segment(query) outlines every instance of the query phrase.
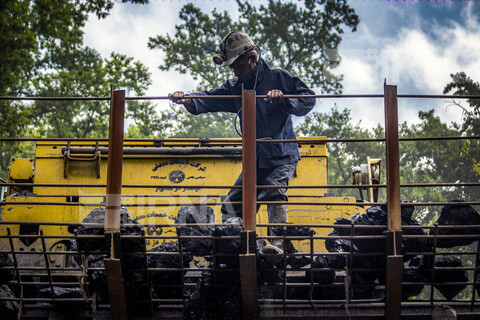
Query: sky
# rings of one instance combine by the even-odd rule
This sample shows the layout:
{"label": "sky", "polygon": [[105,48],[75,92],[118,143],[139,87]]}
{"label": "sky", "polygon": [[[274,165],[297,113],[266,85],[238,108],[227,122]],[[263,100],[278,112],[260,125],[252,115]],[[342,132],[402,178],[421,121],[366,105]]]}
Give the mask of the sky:
{"label": "sky", "polygon": [[[383,94],[383,84],[397,85],[398,94],[442,94],[444,86],[451,81],[450,74],[463,71],[476,81],[480,80],[480,5],[477,0],[424,0],[400,1],[388,0],[372,1],[348,0],[349,4],[361,18],[356,33],[346,29],[339,50],[341,61],[335,73],[343,75],[343,94]],[[174,71],[162,71],[157,68],[162,64],[164,54],[158,50],[152,50],[147,47],[148,39],[157,35],[174,34],[175,25],[181,23],[177,13],[184,4],[191,3],[202,8],[204,12],[211,12],[215,7],[219,11],[228,11],[233,18],[238,17],[237,7],[234,0],[199,0],[159,1],[151,0],[149,5],[135,5],[117,2],[107,19],[99,20],[92,14],[85,27],[85,44],[96,49],[104,57],[108,57],[112,51],[134,57],[148,67],[152,76],[152,84],[146,94],[161,96],[177,90],[192,92],[197,83],[187,75],[181,75]],[[383,99],[318,99],[315,111],[326,112],[336,105],[340,109],[349,108],[355,124],[360,120],[363,127],[370,128],[384,122]],[[461,122],[461,109],[454,106],[451,99],[398,99],[399,122],[418,123],[418,111],[434,109],[444,122]],[[251,1],[256,5],[268,5],[268,0]],[[158,108],[167,108],[168,102],[159,102]],[[301,119],[293,119],[297,124]]]}

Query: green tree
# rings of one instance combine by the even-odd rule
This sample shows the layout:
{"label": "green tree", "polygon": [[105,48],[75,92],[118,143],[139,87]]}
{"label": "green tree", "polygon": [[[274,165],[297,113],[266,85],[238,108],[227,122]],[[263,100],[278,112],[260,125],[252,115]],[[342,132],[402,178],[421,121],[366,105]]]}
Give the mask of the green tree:
{"label": "green tree", "polygon": [[[341,76],[333,76],[332,71],[339,63],[337,50],[345,26],[355,31],[360,19],[347,4],[347,0],[335,1],[323,1],[306,0],[301,7],[293,3],[270,1],[267,6],[254,7],[248,2],[237,1],[240,18],[234,22],[228,13],[213,11],[211,15],[203,13],[201,9],[191,4],[185,5],[180,11],[179,16],[183,23],[175,26],[175,35],[160,35],[149,39],[150,49],[159,49],[166,54],[165,61],[159,68],[164,71],[173,70],[186,74],[199,81],[198,89],[204,89],[218,86],[233,74],[228,68],[219,68],[213,64],[212,57],[221,39],[232,30],[244,30],[261,46],[261,54],[272,67],[286,69],[306,82],[309,86],[317,88],[322,92],[341,93]],[[216,137],[219,131],[222,136],[234,136],[232,115],[225,116],[219,113],[194,120],[185,110],[173,108],[167,112],[179,112],[176,120],[180,123],[171,125],[182,128],[182,135]],[[222,130],[217,130],[216,123],[222,124]],[[167,115],[163,117],[164,121],[170,121]]]}
{"label": "green tree", "polygon": [[[470,161],[462,151],[463,140],[421,140],[419,141],[405,141],[400,144],[401,183],[441,183],[472,182],[472,173],[466,170]],[[441,121],[439,117],[435,115],[434,110],[419,112],[420,123],[411,125],[404,123],[400,125],[400,136],[405,137],[441,137],[456,136],[460,135],[459,125],[455,123],[448,124]],[[475,193],[473,189],[446,187],[402,188],[402,200],[423,202],[434,201],[445,201],[455,199],[462,199],[471,200]],[[440,208],[430,207],[425,207],[417,210],[419,219],[427,224],[436,221]]]}
{"label": "green tree", "polygon": [[[112,53],[110,59],[102,59],[96,51],[87,47],[67,54],[73,62],[66,62],[61,65],[57,65],[53,71],[44,73],[34,80],[38,95],[43,96],[110,96],[110,84],[115,84],[115,88],[126,88],[127,95],[143,95],[150,84],[150,73],[141,63],[123,55]],[[109,101],[38,101],[33,104],[31,109],[33,126],[40,136],[51,137],[75,137],[79,138],[92,137],[107,137],[109,121]],[[146,117],[141,117],[141,113],[152,111],[152,103],[128,101],[126,116],[134,119],[134,121],[145,120]],[[139,122],[140,127],[146,124]]]}
{"label": "green tree", "polygon": [[[461,133],[467,136],[480,136],[480,99],[467,99],[470,109],[463,106],[461,102],[454,101],[454,104],[463,109],[463,123],[460,129]],[[452,93],[456,95],[480,95],[480,84],[469,77],[463,72],[460,72],[455,74],[451,74],[452,80],[444,89],[444,93]],[[467,157],[471,160],[472,164],[471,167],[476,176],[480,176],[480,157],[478,156],[480,153],[480,141],[476,140],[466,140],[463,145],[463,151]]]}
{"label": "green tree", "polygon": [[[1,0],[0,5],[0,96],[71,95],[87,95],[101,96],[108,95],[109,91],[104,86],[117,81],[131,91],[137,93],[145,89],[149,82],[149,75],[141,64],[123,56],[113,54],[110,60],[103,59],[92,49],[83,47],[83,28],[90,14],[96,14],[98,18],[105,18],[113,6],[113,2],[106,0],[91,1],[71,0],[50,1],[46,0],[19,1],[14,0]],[[105,113],[96,111],[103,108],[101,104],[87,103],[80,107],[81,103],[37,103],[24,103],[0,99],[0,137],[19,137],[32,134],[51,137],[66,134],[64,136],[100,134],[104,121],[95,117],[104,117]],[[13,155],[24,155],[33,152],[27,150],[19,144],[1,143],[0,175],[5,176],[6,167]],[[149,105],[131,104],[129,111],[140,118],[152,112],[153,106]],[[106,63],[113,63],[116,70],[107,72]],[[149,3],[145,0],[122,0],[122,2]],[[133,77],[141,75],[140,84],[136,83]],[[140,127],[142,133],[146,131],[143,123]],[[93,121],[86,123],[89,115]]]}

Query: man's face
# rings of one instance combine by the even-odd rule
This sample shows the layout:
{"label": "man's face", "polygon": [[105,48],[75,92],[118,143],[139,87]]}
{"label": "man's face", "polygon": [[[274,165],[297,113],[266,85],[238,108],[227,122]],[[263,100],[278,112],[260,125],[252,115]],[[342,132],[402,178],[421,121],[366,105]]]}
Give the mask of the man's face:
{"label": "man's face", "polygon": [[253,73],[253,69],[252,65],[248,63],[249,57],[246,53],[236,59],[229,67],[230,67],[241,82],[246,82],[252,79],[254,75]]}

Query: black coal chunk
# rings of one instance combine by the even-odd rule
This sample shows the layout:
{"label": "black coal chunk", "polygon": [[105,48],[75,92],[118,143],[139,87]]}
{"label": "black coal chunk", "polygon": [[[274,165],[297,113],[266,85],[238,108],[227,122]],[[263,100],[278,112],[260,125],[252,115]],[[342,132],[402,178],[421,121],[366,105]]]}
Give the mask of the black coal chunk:
{"label": "black coal chunk", "polygon": [[[221,225],[215,227],[215,237],[220,237],[218,240],[217,238],[215,242],[216,252],[240,254],[241,245],[240,234],[242,230],[242,218],[230,218],[225,221],[225,224]],[[239,237],[235,239],[221,239],[221,237]]]}
{"label": "black coal chunk", "polygon": [[[358,248],[354,245],[352,247],[351,241],[347,239],[343,239],[339,238],[335,239],[330,238],[325,241],[326,248],[329,252],[336,253],[340,253],[337,255],[331,255],[326,257],[328,264],[331,268],[338,269],[345,269],[347,261],[347,256],[350,251],[357,252]],[[339,236],[337,230],[335,230],[328,235],[330,236]]]}
{"label": "black coal chunk", "polygon": [[[438,225],[443,226],[468,225],[480,225],[480,215],[471,205],[447,205],[442,208],[440,215],[437,221]],[[437,246],[443,248],[448,248],[456,246],[462,246],[469,245],[478,239],[474,238],[460,238],[437,239]],[[460,236],[465,235],[479,235],[479,228],[461,228],[463,229],[438,228],[438,235],[456,235]],[[434,230],[430,230],[430,234],[434,234]],[[462,202],[459,200],[454,200],[454,202]]]}
{"label": "black coal chunk", "polygon": [[[318,270],[312,270],[313,278],[314,282],[320,284],[331,284],[334,282],[335,278],[335,271],[331,269],[330,268],[328,261],[325,257],[319,256],[317,256],[314,260],[312,267],[314,269],[320,269]],[[307,275],[309,274],[308,272]]]}
{"label": "black coal chunk", "polygon": [[[72,315],[77,312],[80,307],[84,307],[87,305],[83,299],[82,293],[80,287],[64,287],[54,286],[52,287],[48,287],[38,290],[38,296],[44,298],[52,298],[52,288],[53,290],[53,295],[57,300],[54,301],[56,307],[63,310],[66,313]],[[63,301],[60,299],[76,299],[69,301]]]}
{"label": "black coal chunk", "polygon": [[[180,256],[178,242],[165,242],[149,251],[148,264],[149,268],[161,269],[166,268],[173,268],[177,269],[184,268],[188,268],[191,261],[192,261],[192,257],[188,255]],[[152,270],[150,273],[150,279],[157,297],[161,299],[168,298],[182,298],[183,294],[182,290],[183,282],[182,272],[184,275],[186,271],[176,270],[177,271],[157,270]],[[161,254],[155,254],[158,253],[172,253],[171,255]]]}
{"label": "black coal chunk", "polygon": [[[460,284],[468,281],[468,279],[466,271],[461,269],[446,269],[448,270],[435,269],[434,280],[435,284],[435,288],[439,290],[446,299],[449,300],[453,299],[457,294],[466,288],[467,284]],[[462,268],[463,266],[462,262],[456,257],[447,255],[435,258],[435,268]],[[457,284],[442,284],[444,283],[459,283]]]}
{"label": "black coal chunk", "polygon": [[[315,231],[313,230],[309,227],[287,226],[286,225],[286,230],[285,234],[286,236],[295,237],[308,237],[312,235],[315,235]],[[279,235],[279,236],[283,235],[283,227],[271,227],[270,229],[275,235]]]}
{"label": "black coal chunk", "polygon": [[300,254],[302,255],[295,255],[289,256],[286,258],[286,262],[291,268],[295,269],[299,269],[311,264],[311,258],[309,255],[305,254]]}
{"label": "black coal chunk", "polygon": [[[242,219],[235,217],[226,220],[225,224],[215,227],[214,233],[216,238],[215,241],[215,247],[217,255],[215,259],[216,267],[220,269],[235,268],[239,268],[239,256],[241,249],[241,243],[240,236],[242,229]],[[222,239],[222,237],[237,237],[233,238]],[[233,276],[231,274],[227,277]]]}
{"label": "black coal chunk", "polygon": [[6,253],[0,253],[0,284],[5,284],[9,282],[7,281],[13,280],[15,277],[15,273],[13,269],[5,269],[2,267],[14,267],[14,265],[12,261]]}
{"label": "black coal chunk", "polygon": [[[181,226],[176,229],[179,236],[197,237],[198,238],[185,239],[181,239],[180,242],[183,251],[187,252],[195,256],[204,256],[211,255],[213,251],[213,239],[203,239],[200,237],[210,236],[214,235],[212,227],[206,226],[195,226],[187,227]],[[212,208],[205,206],[187,206],[185,207],[181,207],[175,220],[175,223],[180,224],[214,224],[214,213]]]}
{"label": "black coal chunk", "polygon": [[0,285],[0,314],[2,319],[17,319],[18,309],[19,307],[17,301],[15,301],[16,297],[15,296],[8,286],[9,285]]}
{"label": "black coal chunk", "polygon": [[411,297],[419,295],[423,291],[424,286],[423,282],[430,281],[424,276],[424,272],[417,267],[415,267],[415,261],[412,262],[413,258],[409,263],[409,267],[403,269],[402,280],[403,283],[408,282],[412,284],[402,284],[402,299],[407,300]]}

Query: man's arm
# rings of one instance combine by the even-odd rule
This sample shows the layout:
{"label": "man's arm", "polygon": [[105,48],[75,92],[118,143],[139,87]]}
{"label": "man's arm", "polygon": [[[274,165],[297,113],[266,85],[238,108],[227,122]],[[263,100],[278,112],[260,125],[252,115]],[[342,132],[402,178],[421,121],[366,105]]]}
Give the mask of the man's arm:
{"label": "man's arm", "polygon": [[297,116],[301,116],[305,115],[312,110],[316,102],[315,98],[289,98],[287,99],[283,97],[284,94],[303,95],[313,95],[316,93],[309,89],[301,80],[282,70],[279,70],[277,88],[268,92],[265,100],[279,105],[282,112],[289,114],[293,114]]}
{"label": "man's arm", "polygon": [[196,115],[203,113],[210,112],[219,112],[223,111],[236,113],[237,111],[235,108],[234,99],[217,99],[213,98],[203,99],[189,99],[188,95],[201,96],[230,95],[232,94],[230,88],[232,87],[228,81],[223,85],[210,91],[206,91],[185,95],[182,91],[178,91],[168,95],[173,102],[184,105],[189,113]]}

